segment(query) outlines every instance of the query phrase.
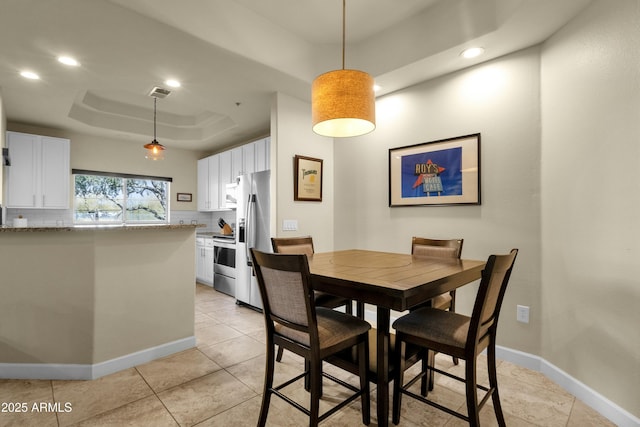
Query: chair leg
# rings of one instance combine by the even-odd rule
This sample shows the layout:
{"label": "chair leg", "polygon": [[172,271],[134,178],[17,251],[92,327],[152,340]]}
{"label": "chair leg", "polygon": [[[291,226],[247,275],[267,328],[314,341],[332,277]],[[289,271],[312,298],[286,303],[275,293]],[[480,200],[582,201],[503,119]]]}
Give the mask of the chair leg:
{"label": "chair leg", "polygon": [[492,400],[497,421],[500,427],[506,427],[506,424],[501,406],[498,389],[496,366],[496,362],[495,343],[492,342],[488,347],[487,352],[488,373],[490,385],[494,390],[492,394]]}
{"label": "chair leg", "polygon": [[[311,392],[311,371],[312,369],[310,361],[306,360],[305,361],[304,368],[307,373],[304,378],[304,387],[307,392]],[[322,385],[322,381],[320,381],[320,397],[322,397],[323,391]],[[322,371],[322,363],[321,365],[321,373]]]}
{"label": "chair leg", "polygon": [[363,425],[370,425],[370,396],[369,367],[368,337],[366,341],[358,344],[358,356],[360,380],[360,389],[364,391],[364,392],[361,396],[362,418]]}
{"label": "chair leg", "polygon": [[365,311],[364,304],[363,302],[357,301],[356,304],[356,316],[361,319],[364,319],[365,315]]}
{"label": "chair leg", "polygon": [[272,342],[268,342],[267,345],[264,388],[262,402],[258,424],[258,427],[264,427],[266,424],[270,404],[271,390],[273,386],[274,372],[274,346]]}
{"label": "chair leg", "polygon": [[318,425],[320,397],[321,397],[322,369],[322,361],[313,358],[310,362],[310,380],[311,384],[310,403],[310,419],[309,423],[310,427],[315,427]]}
{"label": "chair leg", "polygon": [[[434,388],[434,379],[435,373],[431,368],[428,373],[428,390],[433,392]],[[429,350],[428,349],[428,354],[429,358],[428,361],[429,365],[436,367],[435,366],[435,351]]]}
{"label": "chair leg", "polygon": [[465,374],[466,394],[467,412],[469,419],[469,423],[470,427],[478,427],[480,426],[477,394],[476,357],[471,357],[465,361]]}
{"label": "chair leg", "polygon": [[352,315],[353,313],[353,307],[352,300],[348,300],[348,302],[345,306],[345,310],[346,314]]}
{"label": "chair leg", "polygon": [[[457,292],[454,291],[450,292],[451,300],[448,311],[449,310],[451,312],[455,312],[456,298],[456,293]],[[452,357],[452,358],[454,365],[459,365],[459,359],[456,357]]]}
{"label": "chair leg", "polygon": [[400,421],[402,395],[401,390],[404,381],[405,359],[406,343],[400,340],[399,333],[396,337],[396,350],[393,355],[394,359],[394,364],[396,367],[396,371],[393,388],[393,397],[392,420],[393,424],[397,425]]}
{"label": "chair leg", "polygon": [[279,346],[277,352],[276,360],[277,362],[281,362],[283,355],[283,348]]}
{"label": "chair leg", "polygon": [[427,397],[429,389],[431,376],[429,366],[431,362],[429,358],[431,352],[427,349],[422,349],[419,357],[420,357],[422,364],[422,368],[421,372],[424,374],[421,379],[421,394],[423,397]]}

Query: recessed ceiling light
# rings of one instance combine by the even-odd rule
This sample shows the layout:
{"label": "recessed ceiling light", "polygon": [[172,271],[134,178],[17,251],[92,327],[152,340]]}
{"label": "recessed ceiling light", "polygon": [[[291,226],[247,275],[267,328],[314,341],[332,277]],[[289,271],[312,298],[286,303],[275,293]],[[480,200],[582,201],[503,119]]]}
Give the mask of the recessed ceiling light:
{"label": "recessed ceiling light", "polygon": [[474,58],[484,53],[484,48],[480,47],[473,47],[471,48],[465,49],[461,54],[462,57],[469,59]]}
{"label": "recessed ceiling light", "polygon": [[25,78],[33,80],[37,80],[40,79],[40,76],[34,72],[25,70],[25,71],[20,72],[20,75]]}
{"label": "recessed ceiling light", "polygon": [[180,87],[181,85],[181,83],[177,80],[173,79],[169,79],[165,81],[165,84],[171,87]]}
{"label": "recessed ceiling light", "polygon": [[56,59],[61,63],[70,66],[78,66],[80,65],[78,61],[75,59],[71,57],[67,56],[61,56]]}

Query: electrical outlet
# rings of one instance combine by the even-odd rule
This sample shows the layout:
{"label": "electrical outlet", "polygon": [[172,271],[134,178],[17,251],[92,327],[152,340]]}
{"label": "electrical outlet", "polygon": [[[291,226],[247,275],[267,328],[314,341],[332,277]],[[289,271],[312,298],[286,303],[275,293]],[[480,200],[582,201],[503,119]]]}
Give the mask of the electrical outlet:
{"label": "electrical outlet", "polygon": [[517,305],[517,321],[520,322],[529,324],[529,306]]}
{"label": "electrical outlet", "polygon": [[282,227],[283,231],[296,231],[298,228],[298,221],[296,220],[283,220],[283,225]]}

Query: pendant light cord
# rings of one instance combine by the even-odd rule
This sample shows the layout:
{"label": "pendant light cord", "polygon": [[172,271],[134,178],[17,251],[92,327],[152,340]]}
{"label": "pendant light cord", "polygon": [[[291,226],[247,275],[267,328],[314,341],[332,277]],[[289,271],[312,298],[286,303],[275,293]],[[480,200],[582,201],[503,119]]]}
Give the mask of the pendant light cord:
{"label": "pendant light cord", "polygon": [[342,43],[342,68],[344,71],[345,67],[345,56],[346,34],[346,0],[343,0],[343,23],[342,27],[343,32]]}
{"label": "pendant light cord", "polygon": [[157,142],[156,139],[156,113],[157,97],[154,97],[154,135],[153,142]]}

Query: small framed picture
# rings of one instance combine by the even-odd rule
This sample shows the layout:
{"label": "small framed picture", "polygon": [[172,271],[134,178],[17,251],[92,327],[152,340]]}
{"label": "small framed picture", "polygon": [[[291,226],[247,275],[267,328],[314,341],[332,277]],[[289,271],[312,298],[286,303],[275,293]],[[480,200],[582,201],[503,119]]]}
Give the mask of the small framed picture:
{"label": "small framed picture", "polygon": [[402,147],[389,149],[389,207],[425,205],[480,205],[480,133]]}
{"label": "small framed picture", "polygon": [[294,180],[294,201],[322,201],[322,174],[323,160],[304,156],[296,155],[294,169],[295,173]]}
{"label": "small framed picture", "polygon": [[180,202],[192,202],[192,193],[177,193],[177,201]]}

